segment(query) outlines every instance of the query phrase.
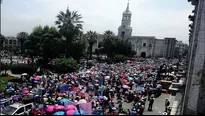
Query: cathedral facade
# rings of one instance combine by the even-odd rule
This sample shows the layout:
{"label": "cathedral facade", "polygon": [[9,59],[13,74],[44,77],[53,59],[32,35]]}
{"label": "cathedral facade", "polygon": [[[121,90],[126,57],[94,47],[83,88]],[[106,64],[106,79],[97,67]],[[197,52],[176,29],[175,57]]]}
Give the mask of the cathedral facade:
{"label": "cathedral facade", "polygon": [[170,38],[158,39],[154,36],[132,36],[132,31],[131,22],[132,14],[130,10],[129,9],[129,4],[128,2],[126,10],[123,12],[122,17],[121,24],[119,28],[118,29],[118,36],[122,38],[123,39],[127,39],[131,42],[133,51],[136,51],[136,56],[141,57],[173,57],[174,55],[174,51],[176,42],[176,38]]}
{"label": "cathedral facade", "polygon": [[[176,44],[177,42],[176,38],[170,38],[158,39],[154,36],[132,36],[132,31],[131,22],[132,14],[129,8],[129,4],[128,2],[126,10],[123,12],[122,17],[121,24],[118,29],[118,37],[120,37],[122,39],[128,39],[132,46],[132,48],[136,53],[136,57],[174,57]],[[100,40],[101,42],[103,38],[102,35],[99,35],[99,40],[93,47],[93,52],[97,47],[99,43]]]}

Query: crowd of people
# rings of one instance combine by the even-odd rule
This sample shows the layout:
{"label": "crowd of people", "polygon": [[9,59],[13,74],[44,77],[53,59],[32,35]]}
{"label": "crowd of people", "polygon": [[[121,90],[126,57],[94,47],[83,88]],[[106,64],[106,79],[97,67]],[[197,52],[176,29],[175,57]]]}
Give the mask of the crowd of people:
{"label": "crowd of people", "polygon": [[[50,115],[55,115],[56,112],[64,112],[63,115],[81,115],[85,114],[102,115],[118,115],[122,114],[135,115],[143,115],[144,110],[152,111],[153,104],[155,99],[161,95],[162,90],[162,86],[159,81],[165,78],[160,74],[171,72],[176,70],[172,65],[177,63],[177,61],[157,60],[150,59],[138,61],[134,60],[123,63],[110,64],[104,63],[96,63],[95,65],[88,69],[81,65],[79,71],[77,72],[62,74],[61,75],[44,73],[40,76],[35,74],[23,83],[10,83],[5,90],[1,92],[1,98],[11,98],[11,103],[20,102],[28,103],[33,102],[35,105],[29,113],[35,115],[41,114]],[[165,106],[165,111],[167,112],[170,103],[166,101]],[[148,109],[145,109],[145,102],[149,100]],[[66,106],[73,106],[75,109],[66,109]],[[52,106],[55,107],[51,110],[47,109]],[[127,104],[131,104],[131,109]],[[86,103],[85,107],[82,106]],[[64,106],[60,108],[59,106]],[[15,99],[13,99],[15,95]]]}

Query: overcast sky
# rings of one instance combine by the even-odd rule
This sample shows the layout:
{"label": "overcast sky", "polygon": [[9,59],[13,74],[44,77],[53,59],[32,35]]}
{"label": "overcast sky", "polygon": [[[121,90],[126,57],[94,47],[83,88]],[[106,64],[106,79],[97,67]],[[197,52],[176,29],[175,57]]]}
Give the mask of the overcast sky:
{"label": "overcast sky", "polygon": [[[92,30],[102,34],[106,30],[110,30],[117,34],[117,30],[121,23],[122,15],[123,11],[125,11],[127,4],[128,0],[3,0],[1,22],[2,20],[2,34],[5,36],[16,36],[17,32],[25,31],[30,33],[35,26],[40,25],[54,25],[55,20],[57,19],[56,16],[60,11],[65,11],[68,5],[71,10],[75,10],[82,14],[84,23],[83,28],[84,33],[85,31]],[[132,36],[155,36],[160,39],[162,39],[165,37],[176,37],[178,41],[179,39],[186,43],[188,43],[188,26],[190,22],[187,17],[191,12],[193,10],[193,6],[185,0],[130,0],[130,9],[132,13],[132,21],[131,25],[133,29]]]}

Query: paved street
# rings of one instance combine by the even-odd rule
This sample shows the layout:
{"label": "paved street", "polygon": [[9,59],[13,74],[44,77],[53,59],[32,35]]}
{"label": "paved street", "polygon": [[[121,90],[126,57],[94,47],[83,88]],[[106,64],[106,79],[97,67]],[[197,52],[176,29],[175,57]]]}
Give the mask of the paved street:
{"label": "paved street", "polygon": [[170,105],[171,107],[174,101],[175,97],[176,96],[166,95],[164,92],[160,97],[155,99],[153,106],[153,111],[147,111],[149,102],[147,100],[146,104],[145,108],[146,106],[144,113],[144,115],[162,115],[163,111],[164,113],[165,108],[164,104],[165,106],[165,99],[168,98],[170,102]]}
{"label": "paved street", "polygon": [[[174,102],[175,96],[167,95],[165,93],[161,93],[163,94],[159,97],[155,99],[153,106],[153,111],[147,111],[149,102],[147,101],[145,106],[144,115],[162,115],[164,111],[164,109],[165,99],[168,98],[170,102],[170,106],[172,106],[173,102]],[[125,103],[124,101],[123,105],[123,109],[131,109],[132,107],[133,102],[129,103]]]}

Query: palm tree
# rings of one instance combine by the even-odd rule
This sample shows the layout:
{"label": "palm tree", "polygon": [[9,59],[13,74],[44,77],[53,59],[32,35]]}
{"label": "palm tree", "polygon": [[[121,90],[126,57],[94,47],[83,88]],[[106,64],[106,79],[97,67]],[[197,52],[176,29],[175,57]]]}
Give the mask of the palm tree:
{"label": "palm tree", "polygon": [[67,12],[60,11],[60,12],[57,16],[57,21],[55,21],[55,23],[59,29],[60,34],[66,38],[66,56],[67,58],[71,56],[72,42],[74,38],[79,32],[82,28],[82,25],[83,21],[81,21],[82,17],[77,11],[70,11],[68,7],[66,11]]}
{"label": "palm tree", "polygon": [[24,50],[23,46],[26,40],[27,38],[28,40],[28,33],[24,32],[21,32],[17,34],[18,43],[19,42],[20,42],[20,46],[21,56],[24,52]]}
{"label": "palm tree", "polygon": [[92,59],[92,54],[93,46],[97,41],[97,33],[94,31],[89,31],[86,33],[87,39],[89,45],[88,49],[89,47],[89,59]]}
{"label": "palm tree", "polygon": [[115,35],[112,31],[108,30],[106,30],[103,35],[104,35],[104,38],[109,38],[115,36]]}

